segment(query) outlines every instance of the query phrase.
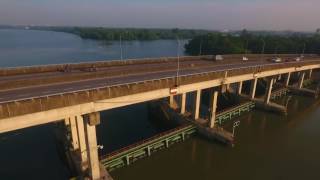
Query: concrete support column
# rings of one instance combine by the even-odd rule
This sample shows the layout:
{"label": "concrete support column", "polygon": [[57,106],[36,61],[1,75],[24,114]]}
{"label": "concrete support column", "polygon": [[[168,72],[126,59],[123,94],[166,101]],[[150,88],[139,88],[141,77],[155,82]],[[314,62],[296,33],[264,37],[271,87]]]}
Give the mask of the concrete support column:
{"label": "concrete support column", "polygon": [[230,84],[226,84],[226,87],[227,91],[230,91]]}
{"label": "concrete support column", "polygon": [[70,124],[70,118],[68,117],[66,118],[65,119],[65,126],[69,126]]}
{"label": "concrete support column", "polygon": [[239,95],[241,95],[243,83],[243,81],[240,81],[238,86],[237,93]]}
{"label": "concrete support column", "polygon": [[221,93],[224,93],[230,90],[230,84],[222,84],[221,87]]}
{"label": "concrete support column", "polygon": [[100,123],[100,116],[99,112],[95,112],[88,115],[85,119],[85,132],[87,145],[87,149],[89,161],[89,174],[92,180],[96,180],[100,179],[100,166],[98,156],[98,150],[96,134],[96,125]]}
{"label": "concrete support column", "polygon": [[179,113],[184,114],[185,113],[186,107],[186,93],[183,93],[181,97],[181,112]]}
{"label": "concrete support column", "polygon": [[298,84],[298,88],[302,88],[303,86],[304,79],[305,73],[306,72],[304,72],[300,73],[300,75]]}
{"label": "concrete support column", "polygon": [[76,115],[77,129],[79,141],[79,146],[81,162],[81,168],[83,171],[88,168],[88,158],[87,154],[86,139],[85,132],[83,116],[79,115],[77,117]]}
{"label": "concrete support column", "polygon": [[308,79],[311,79],[313,70],[311,69],[310,68],[308,75]]}
{"label": "concrete support column", "polygon": [[218,93],[219,92],[215,91],[212,98],[211,109],[211,115],[210,120],[209,127],[212,128],[215,126],[216,112],[217,105]]}
{"label": "concrete support column", "polygon": [[78,133],[77,129],[76,118],[75,116],[71,116],[69,119],[71,133],[72,143],[73,150],[78,150],[79,148],[79,142]]}
{"label": "concrete support column", "polygon": [[174,108],[175,104],[174,106],[174,95],[170,95],[169,98],[169,104],[171,108]]}
{"label": "concrete support column", "polygon": [[291,74],[291,72],[289,72],[286,77],[285,86],[288,87],[289,85]]}
{"label": "concrete support column", "polygon": [[252,80],[251,85],[250,94],[250,98],[253,99],[255,98],[256,89],[257,81],[259,79],[256,78]]}
{"label": "concrete support column", "polygon": [[201,102],[200,103],[201,99],[201,89],[200,89],[196,91],[196,99],[195,104],[196,102],[195,107],[194,118],[195,120],[199,119],[200,104]]}
{"label": "concrete support column", "polygon": [[269,79],[267,89],[265,96],[264,102],[266,103],[264,104],[269,104],[272,91],[273,81],[274,83],[274,78],[270,78],[272,79]]}

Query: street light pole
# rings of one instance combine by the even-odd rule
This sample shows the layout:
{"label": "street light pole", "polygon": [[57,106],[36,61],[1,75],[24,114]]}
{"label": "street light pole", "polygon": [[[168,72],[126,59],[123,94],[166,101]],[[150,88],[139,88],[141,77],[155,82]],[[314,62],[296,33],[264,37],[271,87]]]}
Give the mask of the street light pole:
{"label": "street light pole", "polygon": [[180,64],[180,56],[179,52],[180,48],[180,44],[179,37],[177,37],[177,66],[176,81],[176,85],[178,88],[179,84],[179,78]]}
{"label": "street light pole", "polygon": [[264,39],[261,39],[262,43],[263,41],[262,53],[261,51],[260,63],[262,63],[264,51],[265,51],[265,46],[266,44]]}
{"label": "street light pole", "polygon": [[304,43],[303,49],[301,57],[304,57],[305,49],[306,47],[306,43]]}
{"label": "street light pole", "polygon": [[123,56],[122,43],[122,38],[120,33],[120,54],[121,60],[123,60]]}
{"label": "street light pole", "polygon": [[200,43],[199,52],[199,56],[203,55],[202,54],[202,39],[201,37]]}

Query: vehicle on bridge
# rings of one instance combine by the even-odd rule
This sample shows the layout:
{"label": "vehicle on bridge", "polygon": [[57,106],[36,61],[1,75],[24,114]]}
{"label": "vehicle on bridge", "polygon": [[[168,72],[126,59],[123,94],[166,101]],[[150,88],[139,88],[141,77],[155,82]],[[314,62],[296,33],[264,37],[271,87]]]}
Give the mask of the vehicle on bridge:
{"label": "vehicle on bridge", "polygon": [[282,59],[278,57],[275,57],[271,59],[271,62],[278,63],[282,62]]}
{"label": "vehicle on bridge", "polygon": [[248,61],[250,59],[248,58],[244,56],[243,56],[242,60],[244,61]]}
{"label": "vehicle on bridge", "polygon": [[222,61],[223,60],[223,56],[221,55],[216,55],[215,58],[216,61]]}

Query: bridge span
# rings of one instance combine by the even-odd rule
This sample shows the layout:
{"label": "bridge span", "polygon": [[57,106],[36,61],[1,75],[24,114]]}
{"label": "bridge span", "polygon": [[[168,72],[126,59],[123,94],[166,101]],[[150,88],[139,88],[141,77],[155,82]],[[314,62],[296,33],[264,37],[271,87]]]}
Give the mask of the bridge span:
{"label": "bridge span", "polygon": [[[164,98],[168,98],[171,105],[174,106],[174,96],[181,96],[180,108],[181,114],[185,113],[186,99],[186,93],[196,92],[195,108],[193,114],[195,120],[199,119],[200,100],[202,90],[220,86],[227,89],[233,84],[237,84],[237,93],[242,95],[242,85],[244,81],[252,81],[248,99],[255,99],[256,88],[258,79],[268,79],[268,84],[266,94],[263,101],[265,105],[270,104],[272,86],[280,75],[286,77],[284,86],[290,86],[290,77],[294,74],[298,74],[299,80],[296,88],[301,90],[305,78],[311,77],[313,70],[320,69],[320,56],[314,55],[305,55],[304,59],[300,61],[293,60],[298,55],[281,55],[283,62],[277,63],[271,62],[272,55],[248,55],[249,61],[242,61],[242,55],[225,55],[223,61],[216,61],[213,56],[170,58],[101,62],[73,64],[54,65],[0,69],[0,133],[7,132],[38,125],[60,121],[65,121],[71,128],[73,147],[80,157],[81,161],[79,167],[84,171],[88,169],[91,179],[100,179],[101,173],[97,150],[96,127],[100,122],[100,116],[99,112],[138,103]],[[216,120],[217,90],[211,97],[211,113],[208,126],[214,128]],[[176,71],[179,63],[179,72]]]}

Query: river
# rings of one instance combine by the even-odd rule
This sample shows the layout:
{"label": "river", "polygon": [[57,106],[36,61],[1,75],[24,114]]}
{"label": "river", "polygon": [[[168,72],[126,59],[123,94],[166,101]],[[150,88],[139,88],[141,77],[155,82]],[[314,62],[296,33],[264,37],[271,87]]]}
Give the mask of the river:
{"label": "river", "polygon": [[[232,148],[208,141],[197,136],[193,137],[182,143],[175,145],[168,149],[156,153],[152,156],[138,161],[130,166],[113,171],[111,175],[117,180],[138,179],[136,180],[191,179],[207,180],[216,179],[227,180],[232,179],[251,180],[268,180],[273,179],[277,180],[294,179],[320,179],[318,171],[320,164],[320,145],[317,139],[320,135],[320,107],[312,98],[302,97],[293,97],[289,104],[289,116],[282,116],[257,110],[246,114],[235,120],[241,120],[240,127],[236,129],[236,145]],[[22,66],[104,60],[120,59],[120,47],[119,42],[104,43],[90,40],[83,40],[75,35],[64,33],[40,31],[8,30],[0,30],[0,67]],[[54,126],[50,124],[7,133],[0,135],[0,179],[8,180],[23,179],[67,179],[67,171],[58,155],[54,139]],[[154,122],[147,112],[146,103],[144,103],[102,112],[102,123],[97,127],[98,139],[98,144],[104,145],[104,149],[98,152],[102,154],[154,135],[171,127],[167,124]],[[160,41],[126,42],[122,43],[124,59],[133,58],[169,56],[175,56],[177,52],[177,41],[165,40]],[[224,127],[231,131],[232,121]],[[181,46],[178,53],[183,54],[183,50]]]}

